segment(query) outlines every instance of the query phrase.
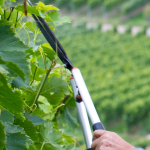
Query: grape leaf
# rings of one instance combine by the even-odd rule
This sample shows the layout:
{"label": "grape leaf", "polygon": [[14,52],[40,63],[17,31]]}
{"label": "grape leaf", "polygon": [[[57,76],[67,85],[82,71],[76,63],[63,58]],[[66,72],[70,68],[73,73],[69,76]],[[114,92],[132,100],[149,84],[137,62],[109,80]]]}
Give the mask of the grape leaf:
{"label": "grape leaf", "polygon": [[45,53],[47,58],[51,61],[55,58],[56,54],[54,50],[51,48],[49,44],[45,44],[45,42],[42,46],[42,48],[44,52]]}
{"label": "grape leaf", "polygon": [[63,139],[62,137],[62,133],[58,131],[55,131],[53,127],[54,125],[54,123],[52,122],[47,122],[49,121],[45,122],[43,126],[40,127],[40,133],[43,138],[45,143],[49,143],[50,144],[45,144],[43,148],[45,149],[48,148],[54,150],[59,150],[59,149],[61,150],[62,148],[60,144],[61,144]]}
{"label": "grape leaf", "polygon": [[0,121],[0,150],[4,150],[3,149],[6,144],[6,134],[4,129],[5,127]]}
{"label": "grape leaf", "polygon": [[45,97],[41,96],[40,96],[38,100],[39,104],[40,111],[41,110],[45,113],[40,116],[45,120],[53,120],[55,116],[55,115],[57,112],[58,108],[59,108],[65,104],[62,104],[54,108],[52,107]]}
{"label": "grape leaf", "polygon": [[38,150],[35,145],[30,145],[29,149],[27,150]]}
{"label": "grape leaf", "polygon": [[31,121],[33,121],[31,122],[35,125],[40,125],[44,123],[45,121],[41,119],[43,118],[38,117],[38,115],[27,114],[29,115],[25,116]]}
{"label": "grape leaf", "polygon": [[[33,14],[37,16],[41,16],[40,15],[36,7],[37,6],[31,6],[27,5],[27,13],[28,15]],[[18,5],[18,7],[17,5],[15,9],[22,12],[23,14],[24,12],[24,5]]]}
{"label": "grape leaf", "polygon": [[24,133],[24,129],[20,127],[17,125],[12,125],[6,122],[4,123],[5,127],[5,132],[10,133],[18,133],[19,132]]}
{"label": "grape leaf", "polygon": [[4,110],[1,111],[0,117],[0,121],[5,122],[7,122],[13,124],[14,120],[14,118],[12,114],[8,111],[4,109]]}
{"label": "grape leaf", "polygon": [[52,19],[55,26],[58,25],[60,25],[64,23],[71,23],[71,20],[67,17],[66,16],[59,18],[60,17],[60,13],[56,11],[51,11],[53,12],[48,12],[47,15]]}
{"label": "grape leaf", "polygon": [[35,97],[37,93],[38,92],[36,92],[30,87],[23,87],[19,88],[22,89],[24,93],[22,96],[26,99],[25,100],[26,104],[30,106],[32,105]]}
{"label": "grape leaf", "polygon": [[71,128],[74,129],[78,127],[77,119],[74,118],[70,113],[67,108],[64,108],[64,114],[62,116],[67,123],[68,123],[69,127],[73,127]]}
{"label": "grape leaf", "polygon": [[28,49],[29,48],[25,45],[18,39],[10,28],[11,28],[11,24],[9,24],[9,22],[5,20],[0,20],[0,45],[1,49],[0,50],[1,52],[6,51],[24,51]]}
{"label": "grape leaf", "polygon": [[40,2],[38,2],[36,7],[37,7],[38,10],[41,10],[45,12],[45,11],[54,10],[58,11],[59,9],[56,7],[52,5],[45,5],[44,3]]}
{"label": "grape leaf", "polygon": [[19,126],[24,128],[24,130],[29,137],[34,141],[37,141],[38,139],[38,135],[37,135],[35,126],[31,123],[33,122],[31,121],[26,118],[26,119],[23,123],[22,121],[18,119],[16,120],[16,124],[19,125]]}
{"label": "grape leaf", "polygon": [[28,79],[29,69],[28,67],[29,63],[24,59],[27,54],[23,52],[19,51],[13,51],[9,52],[0,52],[0,55],[3,62],[0,63],[4,63],[5,61],[6,66],[10,69],[14,71],[18,75],[24,79],[25,74],[26,75],[26,79]]}
{"label": "grape leaf", "polygon": [[0,5],[0,13],[2,16],[3,13],[3,11]]}
{"label": "grape leaf", "polygon": [[47,79],[47,80],[41,92],[41,95],[45,97],[50,103],[50,104],[55,105],[59,104],[60,101],[64,99],[65,94],[69,93],[68,92],[67,83],[59,78],[55,77],[57,76],[52,76],[51,78]]}
{"label": "grape leaf", "polygon": [[7,142],[6,146],[7,150],[27,150],[27,143],[29,142],[29,138],[24,134],[19,133],[15,133],[13,134],[7,134]]}
{"label": "grape leaf", "polygon": [[13,114],[17,116],[21,119],[23,120],[25,118],[22,116],[23,110],[23,102],[20,97],[20,94],[15,91],[16,92],[12,92],[12,91],[8,86],[5,78],[0,72],[0,100],[1,98],[0,103],[0,105],[4,108],[9,111]]}
{"label": "grape leaf", "polygon": [[[36,64],[33,63],[31,63],[31,72],[32,72],[32,78],[34,76],[34,80],[36,80],[36,81],[41,81],[43,77],[46,73],[45,69],[38,67]],[[39,62],[38,62],[39,63]],[[35,76],[34,75],[35,75]]]}
{"label": "grape leaf", "polygon": [[27,22],[25,25],[26,27],[30,29],[33,33],[35,33],[37,29],[37,25],[33,22]]}
{"label": "grape leaf", "polygon": [[40,109],[46,114],[47,114],[51,113],[52,107],[45,97],[41,96],[40,95],[38,100]]}
{"label": "grape leaf", "polygon": [[12,70],[18,75],[24,79],[25,75],[27,75],[26,78],[27,79],[29,69],[28,68],[29,63],[24,59],[27,55],[24,51],[28,49],[28,47],[22,43],[19,39],[15,37],[15,35],[11,29],[11,25],[7,22],[4,20],[0,20],[0,48],[1,46],[0,53],[0,60],[1,58],[0,63],[2,64],[6,64],[7,67]]}
{"label": "grape leaf", "polygon": [[1,0],[0,2],[0,6],[2,6],[4,2],[4,0]]}
{"label": "grape leaf", "polygon": [[[1,56],[0,59],[0,64],[3,64],[3,66],[6,70],[10,71],[8,72],[15,76],[19,75],[21,77],[24,79],[25,74],[24,73],[17,65],[12,62],[8,62],[1,59]],[[7,56],[10,57],[12,56]],[[9,69],[10,68],[12,69]]]}
{"label": "grape leaf", "polygon": [[30,87],[21,79],[23,78],[18,77],[14,79],[13,79],[12,83],[11,83],[13,88],[16,87],[14,88],[26,87]]}

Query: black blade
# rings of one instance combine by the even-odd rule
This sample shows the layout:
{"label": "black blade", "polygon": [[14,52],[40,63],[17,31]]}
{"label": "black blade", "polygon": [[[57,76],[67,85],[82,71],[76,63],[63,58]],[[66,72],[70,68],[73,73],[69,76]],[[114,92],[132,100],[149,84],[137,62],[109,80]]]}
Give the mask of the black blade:
{"label": "black blade", "polygon": [[[53,49],[58,55],[61,60],[66,66],[67,69],[71,70],[73,67],[73,66],[67,55],[65,51],[57,39],[54,34],[49,27],[44,19],[38,16],[35,16],[33,13],[32,15],[38,26],[41,31],[46,39]],[[27,0],[31,6],[33,6],[31,2],[28,0]]]}

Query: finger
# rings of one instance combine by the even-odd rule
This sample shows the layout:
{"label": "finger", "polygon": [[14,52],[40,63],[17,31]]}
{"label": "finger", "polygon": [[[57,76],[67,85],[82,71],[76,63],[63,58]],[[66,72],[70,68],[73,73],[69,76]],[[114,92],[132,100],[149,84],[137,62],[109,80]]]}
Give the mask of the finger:
{"label": "finger", "polygon": [[99,138],[95,139],[92,143],[91,148],[94,150],[95,150],[95,149],[99,143],[99,141],[100,143]]}
{"label": "finger", "polygon": [[106,130],[95,130],[93,134],[93,138],[92,141],[93,141],[101,136],[107,132]]}

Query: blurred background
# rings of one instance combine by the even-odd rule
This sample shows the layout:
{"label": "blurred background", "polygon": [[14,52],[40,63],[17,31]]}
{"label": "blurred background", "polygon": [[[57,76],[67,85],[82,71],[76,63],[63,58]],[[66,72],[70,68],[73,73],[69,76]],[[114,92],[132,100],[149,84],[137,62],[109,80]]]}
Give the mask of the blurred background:
{"label": "blurred background", "polygon": [[[68,16],[72,19],[72,24],[66,24],[57,27],[55,32],[57,36],[73,64],[81,70],[84,79],[100,117],[106,129],[118,133],[123,138],[135,146],[140,146],[147,149],[150,149],[150,1],[148,0],[40,0],[46,4],[52,4],[59,8],[62,16]],[[77,138],[82,148],[86,149],[80,127],[76,131]],[[39,1],[36,0],[30,0],[35,3]],[[77,112],[73,112],[75,116]]]}

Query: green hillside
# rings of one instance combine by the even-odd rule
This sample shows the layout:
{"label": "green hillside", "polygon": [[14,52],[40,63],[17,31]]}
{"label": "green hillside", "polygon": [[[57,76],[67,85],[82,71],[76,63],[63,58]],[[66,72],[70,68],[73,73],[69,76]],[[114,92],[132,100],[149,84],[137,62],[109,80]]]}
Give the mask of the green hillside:
{"label": "green hillside", "polygon": [[[99,30],[94,31],[90,30],[86,30],[82,27],[75,29],[65,25],[65,28],[60,28],[56,30],[59,38],[68,55],[75,67],[78,67],[82,73],[90,93],[98,112],[101,119],[104,123],[108,130],[113,130],[117,132],[127,132],[143,134],[150,132],[149,123],[150,111],[149,106],[150,108],[150,38],[143,35],[133,36],[127,33],[123,35],[118,34],[114,32],[109,32],[103,33]],[[136,129],[140,129],[139,131]]]}

